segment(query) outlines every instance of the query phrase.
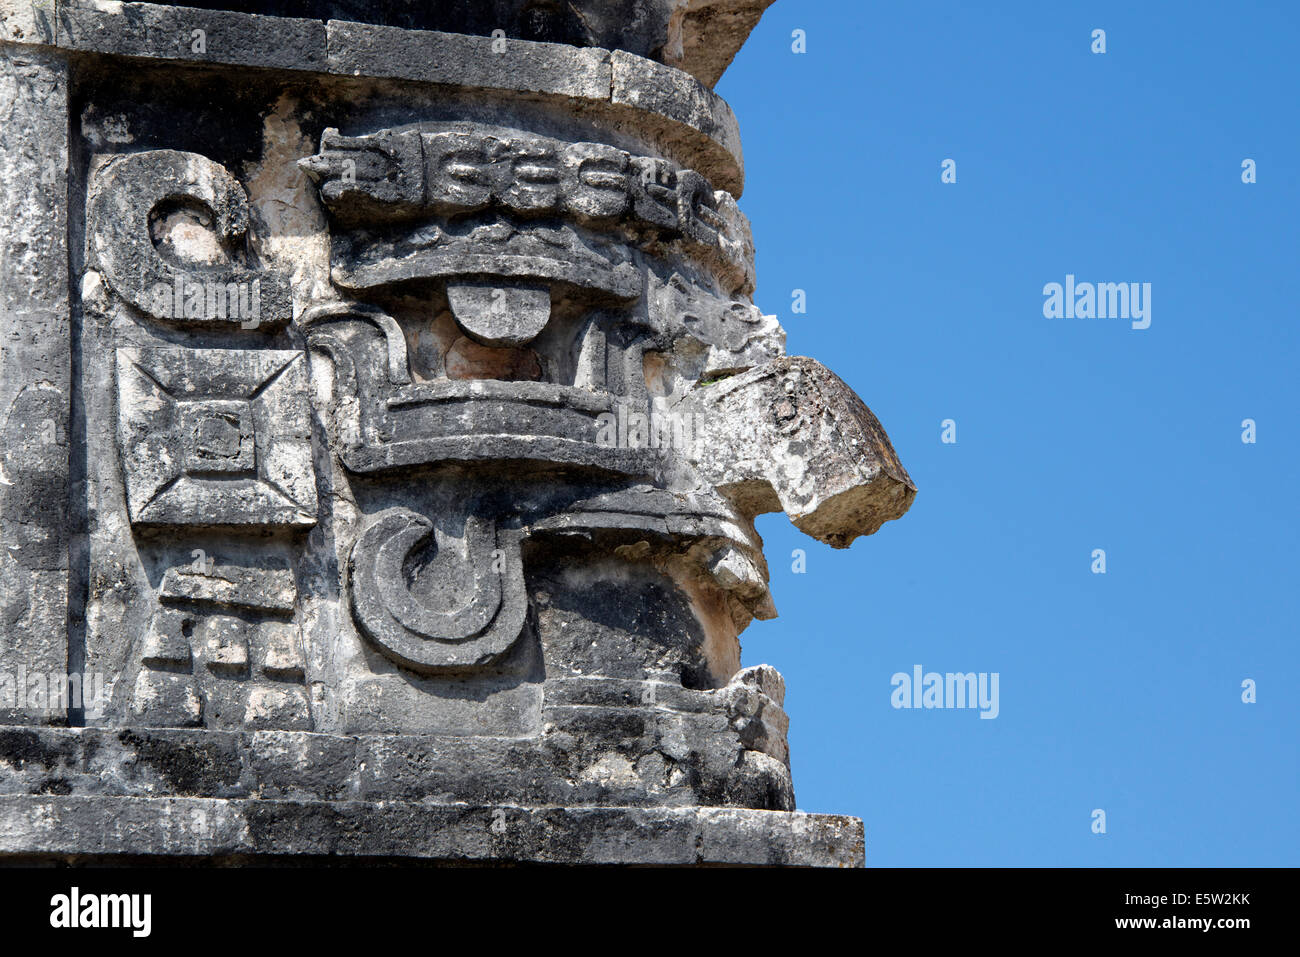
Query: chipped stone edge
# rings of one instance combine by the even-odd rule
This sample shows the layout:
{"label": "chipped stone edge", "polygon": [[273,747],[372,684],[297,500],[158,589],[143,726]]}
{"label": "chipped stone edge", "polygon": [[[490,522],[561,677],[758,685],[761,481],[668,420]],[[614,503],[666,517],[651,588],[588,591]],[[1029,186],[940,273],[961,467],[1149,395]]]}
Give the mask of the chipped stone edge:
{"label": "chipped stone edge", "polygon": [[0,796],[0,859],[151,857],[239,858],[246,855],[493,863],[594,864],[598,865],[864,867],[863,821],[849,816],[725,808],[542,807],[394,802],[44,796]]}
{"label": "chipped stone edge", "polygon": [[[387,79],[576,101],[609,110],[616,121],[629,115],[657,117],[653,132],[680,155],[679,161],[708,177],[714,186],[740,197],[745,181],[738,123],[728,103],[691,74],[630,53],[514,39],[507,41],[526,53],[527,70],[497,68],[491,65],[493,38],[337,20],[323,21],[144,3],[121,3],[105,0],[0,0],[0,42],[60,48],[75,52],[207,65],[289,70],[355,78]],[[234,35],[258,34],[277,38],[274,51],[216,48],[200,55],[178,40],[191,27],[212,30],[216,25]],[[171,27],[164,35],[151,35],[150,26],[163,21]],[[141,15],[128,18],[121,12],[126,8]]]}

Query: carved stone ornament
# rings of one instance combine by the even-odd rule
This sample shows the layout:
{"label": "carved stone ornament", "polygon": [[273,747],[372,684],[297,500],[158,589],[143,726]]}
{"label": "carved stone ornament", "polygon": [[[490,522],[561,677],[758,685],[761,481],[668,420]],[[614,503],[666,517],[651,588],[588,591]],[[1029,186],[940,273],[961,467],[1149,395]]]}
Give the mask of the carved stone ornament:
{"label": "carved stone ornament", "polygon": [[313,525],[317,518],[317,501],[311,451],[304,357],[298,352],[271,350],[214,350],[157,347],[119,350],[117,354],[119,432],[130,521],[143,524]]}
{"label": "carved stone ornament", "polygon": [[[500,658],[521,636],[527,604],[519,550],[519,533],[499,533],[490,520],[471,515],[465,519],[460,538],[443,532],[424,517],[400,508],[381,513],[352,547],[350,583],[354,614],[362,630],[393,660],[419,672],[452,672],[490,663]],[[421,568],[427,579],[416,592],[415,574],[408,574],[409,557],[432,538],[437,542],[436,566]]]}
{"label": "carved stone ornament", "polygon": [[[782,510],[800,530],[839,549],[907,512],[916,491],[880,423],[849,386],[813,358],[787,356],[781,323],[758,308],[737,118],[711,88],[771,0],[645,0],[397,4],[350,0],[187,6],[60,0],[55,17],[0,21],[0,70],[8,111],[0,142],[0,279],[6,302],[0,427],[0,602],[6,634],[0,668],[0,854],[57,863],[152,858],[564,863],[861,865],[864,828],[856,818],[796,812],[782,678],[769,664],[742,667],[740,636],[753,619],[776,616],[755,516]],[[33,698],[4,676],[78,671],[77,693]],[[58,755],[57,782],[18,752]]]}

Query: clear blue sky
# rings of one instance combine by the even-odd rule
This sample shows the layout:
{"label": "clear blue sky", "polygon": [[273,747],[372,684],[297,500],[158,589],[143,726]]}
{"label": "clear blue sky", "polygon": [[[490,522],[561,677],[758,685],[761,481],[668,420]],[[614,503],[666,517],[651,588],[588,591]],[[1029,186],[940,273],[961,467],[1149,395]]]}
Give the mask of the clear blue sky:
{"label": "clear blue sky", "polygon": [[[800,535],[781,514],[760,518],[780,619],[755,623],[742,635],[744,664],[771,663],[786,675],[795,789],[800,809],[864,817],[869,865],[1300,865],[1300,665],[1296,543],[1300,462],[1300,240],[1300,3],[897,3],[778,0],[717,88],[739,115],[748,171],[742,206],[753,222],[758,257],[757,305],[786,324],[789,353],[818,357],[855,388],[882,421],[920,490],[910,514],[840,552]],[[927,670],[999,673],[1000,716],[986,721],[970,710],[894,710],[890,676],[919,664]],[[1114,319],[1044,319],[1044,284],[1078,281],[1152,283],[1150,329]],[[791,289],[807,290],[808,314],[791,316]],[[1241,183],[1243,158],[1256,160],[1258,183]],[[942,420],[956,420],[957,444],[941,443]],[[940,183],[941,162],[956,160],[957,183]],[[807,53],[791,53],[792,30],[806,30]],[[794,548],[807,550],[807,573],[791,572]],[[1244,679],[1257,681],[1257,704],[1241,702]],[[1242,443],[1244,418],[1257,421],[1257,443]],[[1091,53],[1093,29],[1106,30],[1106,53]],[[1091,573],[1095,548],[1106,550],[1106,574]],[[1105,809],[1107,834],[1091,832],[1095,808]]]}

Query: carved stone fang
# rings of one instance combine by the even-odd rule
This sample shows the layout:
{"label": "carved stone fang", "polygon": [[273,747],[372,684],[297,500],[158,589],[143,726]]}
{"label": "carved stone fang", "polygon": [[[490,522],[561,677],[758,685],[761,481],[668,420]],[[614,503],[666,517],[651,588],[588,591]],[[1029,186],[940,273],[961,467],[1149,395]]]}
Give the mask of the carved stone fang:
{"label": "carved stone fang", "polygon": [[482,344],[490,346],[518,346],[530,342],[542,331],[551,316],[551,291],[546,285],[503,283],[488,281],[448,282],[446,291],[451,310],[461,328]]}
{"label": "carved stone fang", "polygon": [[354,617],[363,631],[388,658],[422,674],[469,670],[495,662],[513,646],[522,632],[527,605],[518,531],[498,530],[493,519],[469,515],[464,522],[465,564],[473,581],[468,602],[447,601],[431,593],[449,591],[452,582],[438,578],[437,570],[447,575],[449,570],[425,568],[434,574],[432,586],[414,590],[415,578],[410,567],[415,555],[433,539],[438,553],[458,547],[456,538],[437,529],[430,519],[401,507],[382,512],[357,541],[351,553],[350,593]]}

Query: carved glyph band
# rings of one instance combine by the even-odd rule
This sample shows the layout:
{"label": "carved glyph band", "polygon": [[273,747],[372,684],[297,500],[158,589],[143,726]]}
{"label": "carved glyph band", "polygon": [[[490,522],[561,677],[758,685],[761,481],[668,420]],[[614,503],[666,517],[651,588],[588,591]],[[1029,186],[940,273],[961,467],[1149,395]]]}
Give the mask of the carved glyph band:
{"label": "carved glyph band", "polygon": [[347,225],[367,225],[425,215],[455,217],[495,208],[520,217],[555,216],[586,226],[607,228],[620,224],[650,241],[679,241],[683,251],[713,268],[731,289],[748,294],[753,288],[752,240],[748,225],[729,192],[714,190],[706,178],[691,169],[675,169],[661,158],[635,155],[607,144],[586,142],[572,143],[518,131],[448,130],[433,132],[418,129],[384,130],[358,137],[343,137],[335,130],[326,130],[319,153],[300,162],[319,185],[323,202]]}

